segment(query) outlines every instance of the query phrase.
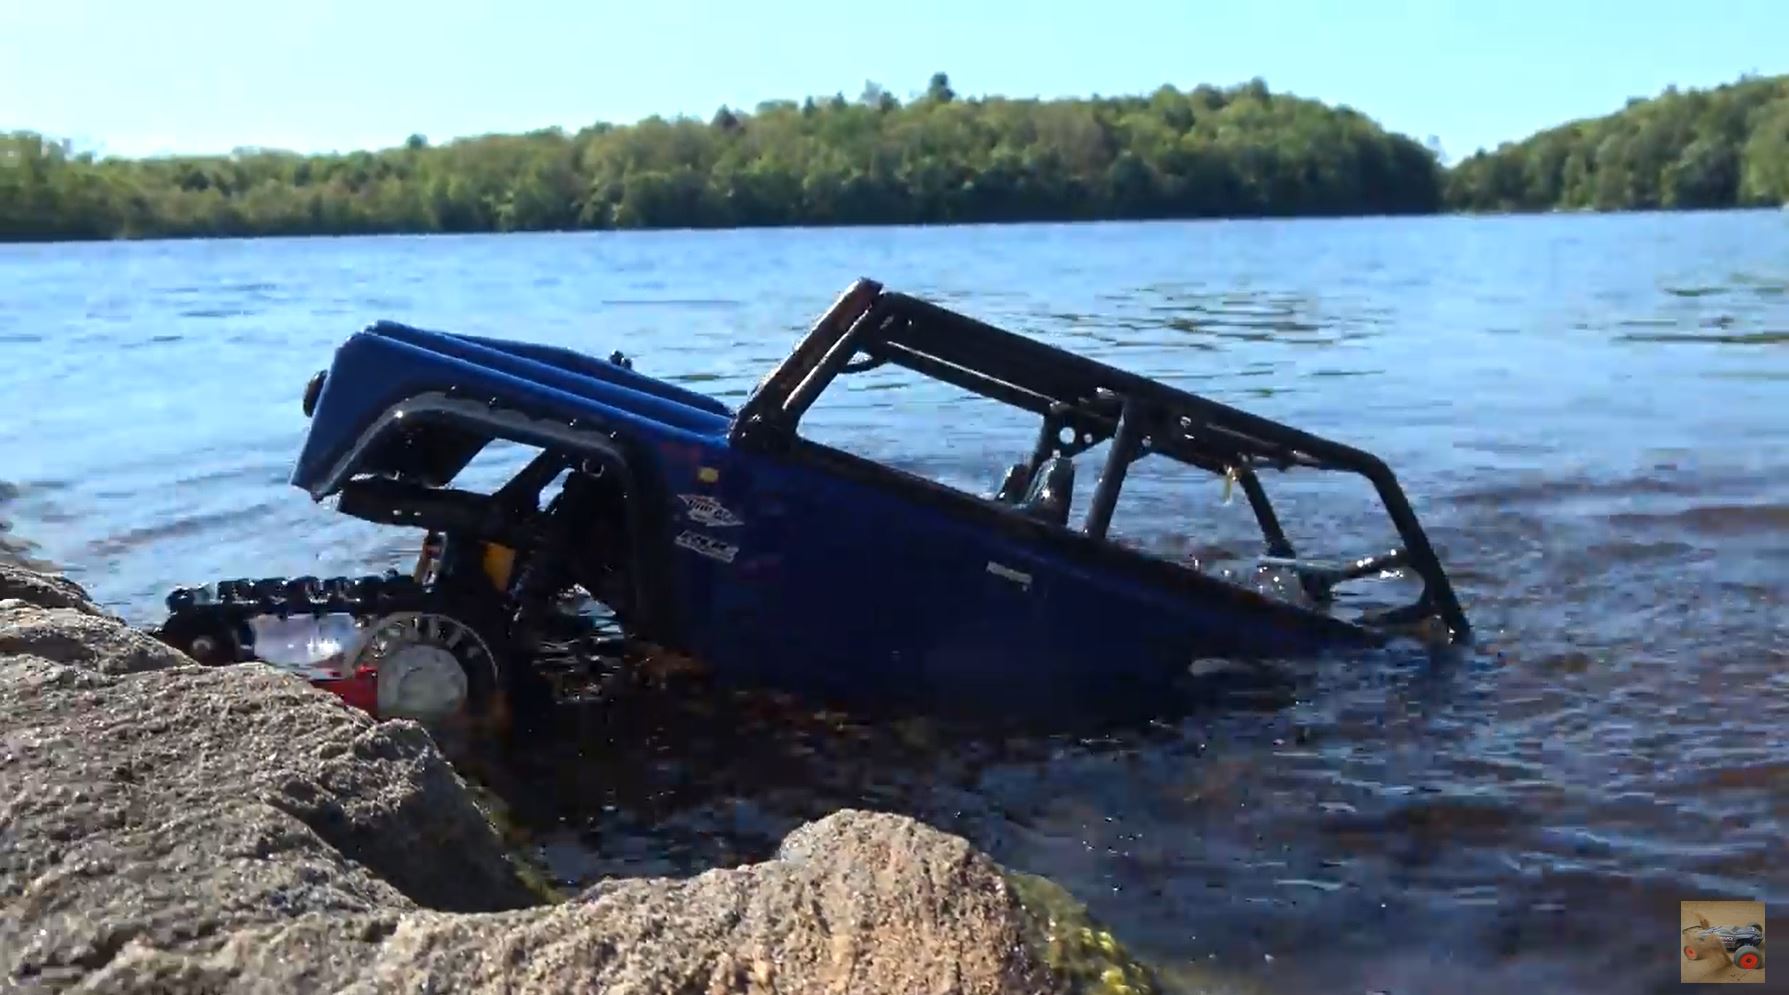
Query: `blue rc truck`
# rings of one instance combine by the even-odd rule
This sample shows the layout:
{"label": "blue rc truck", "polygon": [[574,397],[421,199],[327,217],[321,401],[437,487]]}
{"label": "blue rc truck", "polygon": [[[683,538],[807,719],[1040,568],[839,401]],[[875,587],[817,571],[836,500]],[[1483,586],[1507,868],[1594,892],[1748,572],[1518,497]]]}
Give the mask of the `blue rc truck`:
{"label": "blue rc truck", "polygon": [[[1375,456],[992,326],[864,279],[843,292],[739,408],[637,372],[622,354],[600,359],[566,349],[378,323],[349,338],[303,395],[310,426],[291,483],[359,519],[423,530],[422,553],[413,573],[355,578],[238,580],[173,592],[159,636],[207,663],[276,658],[265,634],[296,619],[317,625],[303,652],[277,660],[373,712],[436,721],[494,715],[567,639],[574,600],[605,607],[625,644],[697,663],[714,675],[834,696],[1008,702],[1035,696],[1074,702],[1155,689],[1206,657],[1283,657],[1382,642],[1405,630],[1462,641],[1470,629],[1443,567],[1391,471]],[[803,416],[825,391],[855,374],[891,364],[1035,416],[1035,444],[987,494],[969,493],[804,437]],[[1252,509],[1264,541],[1263,560],[1291,573],[1300,597],[1284,599],[1112,540],[1108,533],[1134,463],[1169,460],[1235,484]],[[1297,557],[1258,474],[1265,470],[1339,471],[1366,478],[1401,540],[1391,552],[1336,563]],[[1343,617],[1330,593],[1338,584],[1394,572],[1421,582],[1414,602],[1362,617]],[[538,454],[498,487],[466,488],[461,473],[492,442],[523,444]],[[1076,474],[1096,479],[1079,523],[1069,520]],[[1076,459],[1109,442],[1095,466]]]}

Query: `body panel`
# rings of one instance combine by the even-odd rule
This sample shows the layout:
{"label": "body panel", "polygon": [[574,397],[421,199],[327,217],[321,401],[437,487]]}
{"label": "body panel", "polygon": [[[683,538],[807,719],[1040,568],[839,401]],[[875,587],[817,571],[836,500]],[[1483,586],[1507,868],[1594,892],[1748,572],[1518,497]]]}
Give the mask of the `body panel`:
{"label": "body panel", "polygon": [[[602,378],[459,337],[386,324],[355,335],[338,349],[317,401],[310,430],[292,476],[292,484],[314,491],[341,459],[382,415],[404,400],[428,392],[442,392],[514,407],[538,417],[552,417],[646,438],[686,436],[723,437],[730,423],[726,416],[709,408],[680,402],[665,383],[645,391],[616,379]],[[440,469],[456,473],[474,453],[468,453]]]}
{"label": "body panel", "polygon": [[[1251,592],[1243,599],[1169,588],[1142,574],[1065,551],[1080,538],[1064,528],[1054,542],[1038,542],[1028,521],[1009,531],[990,527],[971,507],[977,497],[924,501],[911,491],[841,476],[820,463],[735,451],[712,495],[741,524],[724,528],[704,527],[685,518],[679,525],[737,548],[729,563],[681,548],[676,554],[699,576],[706,609],[690,612],[711,621],[697,651],[717,669],[778,686],[798,684],[838,696],[904,700],[945,708],[966,697],[1057,706],[1106,696],[1145,693],[1179,677],[1199,657],[1230,655],[1283,656],[1369,639],[1348,627],[1288,624],[1289,611]],[[986,513],[1016,519],[1018,513],[989,506]]]}

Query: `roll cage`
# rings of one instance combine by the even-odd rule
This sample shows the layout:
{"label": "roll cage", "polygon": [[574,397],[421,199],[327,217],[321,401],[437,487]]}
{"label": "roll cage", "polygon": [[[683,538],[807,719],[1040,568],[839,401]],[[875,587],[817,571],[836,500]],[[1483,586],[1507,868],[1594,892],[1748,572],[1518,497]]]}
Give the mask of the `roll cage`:
{"label": "roll cage", "polygon": [[[1072,457],[1111,441],[1081,532],[1103,544],[1130,464],[1153,452],[1235,482],[1249,501],[1267,548],[1263,562],[1292,568],[1308,597],[1326,602],[1335,584],[1402,567],[1419,576],[1423,589],[1414,603],[1375,614],[1367,625],[1400,626],[1438,617],[1454,641],[1468,640],[1471,629],[1443,567],[1392,471],[1378,458],[1363,451],[1077,355],[861,279],[839,295],[792,352],[759,385],[739,411],[729,434],[733,445],[775,450],[794,444],[801,417],[839,376],[891,364],[1039,416],[1041,423],[1029,461],[1015,467],[1001,493],[1025,490],[1052,459]],[[1298,468],[1356,474],[1371,483],[1402,544],[1389,552],[1339,563],[1298,559],[1257,471]]]}

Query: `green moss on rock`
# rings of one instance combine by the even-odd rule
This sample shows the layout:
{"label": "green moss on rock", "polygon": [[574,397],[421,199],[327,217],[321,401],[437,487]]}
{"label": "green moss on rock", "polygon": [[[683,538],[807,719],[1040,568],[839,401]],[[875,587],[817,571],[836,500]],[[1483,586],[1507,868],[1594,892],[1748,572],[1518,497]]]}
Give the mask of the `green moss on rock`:
{"label": "green moss on rock", "polygon": [[528,834],[510,818],[508,805],[496,792],[468,777],[463,776],[464,783],[475,805],[492,825],[506,845],[506,857],[523,885],[544,904],[556,904],[565,900],[567,896],[553,884],[545,867],[529,856],[525,848],[529,842]]}
{"label": "green moss on rock", "polygon": [[1034,945],[1050,969],[1069,983],[1075,995],[1157,995],[1161,990],[1151,970],[1135,959],[1108,929],[1094,919],[1083,905],[1059,885],[1042,877],[1007,870],[1006,876],[1026,916]]}

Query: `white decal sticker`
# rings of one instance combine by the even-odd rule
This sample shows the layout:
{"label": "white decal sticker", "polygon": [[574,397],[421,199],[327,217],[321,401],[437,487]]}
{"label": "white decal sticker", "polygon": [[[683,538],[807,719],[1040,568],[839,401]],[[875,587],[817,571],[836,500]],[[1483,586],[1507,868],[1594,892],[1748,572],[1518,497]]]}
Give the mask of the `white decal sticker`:
{"label": "white decal sticker", "polygon": [[685,506],[687,518],[696,523],[712,527],[735,527],[742,524],[742,520],[712,496],[700,494],[679,494],[678,496]]}
{"label": "white decal sticker", "polygon": [[1032,581],[1031,575],[989,560],[987,564],[987,571],[992,574],[1017,583],[1028,588]]}
{"label": "white decal sticker", "polygon": [[685,530],[674,540],[676,545],[691,550],[696,553],[724,563],[732,563],[736,556],[739,547],[693,531]]}

